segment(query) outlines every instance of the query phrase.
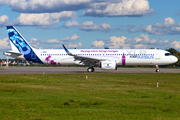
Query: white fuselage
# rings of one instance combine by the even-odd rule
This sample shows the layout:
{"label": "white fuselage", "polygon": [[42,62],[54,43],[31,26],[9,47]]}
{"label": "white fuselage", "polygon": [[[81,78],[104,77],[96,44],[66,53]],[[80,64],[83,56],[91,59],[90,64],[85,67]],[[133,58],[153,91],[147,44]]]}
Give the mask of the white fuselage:
{"label": "white fuselage", "polygon": [[[163,50],[153,49],[69,49],[70,52],[75,55],[87,57],[92,58],[102,59],[102,61],[116,61],[116,64],[119,65],[164,65],[171,64],[177,61],[177,59],[175,56],[169,55],[166,56],[165,53],[170,53],[168,52]],[[65,51],[64,49],[38,49],[40,50],[35,49],[34,50],[36,54],[44,64],[59,65],[83,65],[79,62],[81,61],[75,61],[73,56],[69,56]],[[99,63],[96,64],[99,65]]]}
{"label": "white fuselage", "polygon": [[100,68],[107,70],[117,70],[117,65],[156,65],[156,72],[159,72],[158,67],[158,65],[166,65],[171,64],[177,62],[178,59],[167,51],[155,49],[69,49],[69,50],[63,45],[62,45],[64,49],[34,49],[24,38],[18,31],[14,26],[7,26],[7,30],[9,38],[12,51],[4,51],[4,55],[10,56],[18,59],[22,59],[26,60],[40,63],[44,64],[57,65],[85,65],[90,67],[86,70],[89,72],[93,72],[94,70],[93,66],[100,66]]}

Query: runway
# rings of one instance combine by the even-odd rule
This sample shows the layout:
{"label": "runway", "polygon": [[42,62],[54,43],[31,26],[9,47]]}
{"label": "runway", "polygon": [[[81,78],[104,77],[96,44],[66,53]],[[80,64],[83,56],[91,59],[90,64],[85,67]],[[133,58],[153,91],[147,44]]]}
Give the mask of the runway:
{"label": "runway", "polygon": [[[0,68],[0,74],[9,74],[16,73],[14,74],[28,73],[26,74],[31,73],[87,73],[87,67],[9,67],[7,68]],[[95,68],[95,72],[93,73],[156,73],[155,70],[155,68],[119,68],[116,70],[103,70],[99,68]],[[180,69],[168,69],[160,68],[160,73],[180,73]]]}

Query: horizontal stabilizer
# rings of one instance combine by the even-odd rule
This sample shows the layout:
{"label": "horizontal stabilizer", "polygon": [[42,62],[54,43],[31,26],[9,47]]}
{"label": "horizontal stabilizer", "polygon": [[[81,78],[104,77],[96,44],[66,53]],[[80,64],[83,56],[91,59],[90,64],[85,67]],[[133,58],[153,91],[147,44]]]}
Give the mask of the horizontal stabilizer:
{"label": "horizontal stabilizer", "polygon": [[3,54],[8,56],[20,59],[25,60],[24,56],[23,58],[24,55],[25,54],[13,51],[4,51]]}

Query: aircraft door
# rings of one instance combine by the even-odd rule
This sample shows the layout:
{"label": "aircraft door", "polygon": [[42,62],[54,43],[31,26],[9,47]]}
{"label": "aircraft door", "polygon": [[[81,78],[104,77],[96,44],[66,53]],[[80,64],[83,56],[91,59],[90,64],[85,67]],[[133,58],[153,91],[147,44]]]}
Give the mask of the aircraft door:
{"label": "aircraft door", "polygon": [[157,50],[156,48],[155,53],[155,59],[158,60],[160,59],[160,50]]}

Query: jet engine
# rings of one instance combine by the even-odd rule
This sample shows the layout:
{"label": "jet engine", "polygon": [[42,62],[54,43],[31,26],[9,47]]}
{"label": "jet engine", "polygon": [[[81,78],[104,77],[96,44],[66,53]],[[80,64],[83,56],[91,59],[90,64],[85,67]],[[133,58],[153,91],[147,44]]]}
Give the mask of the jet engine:
{"label": "jet engine", "polygon": [[101,61],[100,64],[100,68],[104,69],[105,70],[117,70],[117,68],[116,61]]}

